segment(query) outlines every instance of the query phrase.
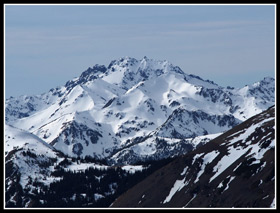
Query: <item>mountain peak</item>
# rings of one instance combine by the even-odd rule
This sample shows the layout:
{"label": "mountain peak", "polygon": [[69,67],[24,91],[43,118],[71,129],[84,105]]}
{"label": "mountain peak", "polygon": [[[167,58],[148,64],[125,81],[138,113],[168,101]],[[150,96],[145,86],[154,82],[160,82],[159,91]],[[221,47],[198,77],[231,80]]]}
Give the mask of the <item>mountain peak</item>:
{"label": "mountain peak", "polygon": [[262,80],[260,82],[264,84],[274,84],[275,83],[275,79],[272,77],[268,76],[266,77]]}
{"label": "mountain peak", "polygon": [[98,74],[103,73],[108,69],[103,65],[101,65],[98,64],[94,65],[91,69],[90,67],[80,75],[80,79],[85,78],[90,78],[88,77]]}
{"label": "mountain peak", "polygon": [[85,83],[89,81],[91,81],[98,78],[99,76],[100,75],[106,72],[107,68],[103,65],[102,65],[97,64],[92,67],[93,68],[89,67],[88,69],[81,73],[81,75],[79,77],[72,80],[66,82],[65,87],[68,88],[72,88],[77,85],[80,84]]}
{"label": "mountain peak", "polygon": [[95,74],[99,72],[105,73],[103,72],[105,72],[107,68],[103,65],[95,64],[97,65],[95,65],[91,68],[90,66],[88,69],[81,73],[80,78],[83,78],[90,75]]}
{"label": "mountain peak", "polygon": [[112,60],[108,66],[107,69],[111,71],[112,72],[116,71],[116,68],[119,67],[123,68],[129,66],[133,66],[137,61],[136,59],[128,56],[123,56],[125,57],[122,57],[116,60]]}
{"label": "mountain peak", "polygon": [[252,84],[251,86],[253,87],[257,87],[266,85],[270,85],[270,84],[274,85],[275,81],[276,80],[272,77],[269,76],[265,77],[261,80]]}
{"label": "mountain peak", "polygon": [[151,59],[146,56],[139,60],[128,56],[126,56],[119,59],[111,61],[107,69],[106,73],[102,77],[102,79],[109,83],[112,83],[119,86],[124,89],[129,89],[140,82],[152,79],[155,79],[163,74],[171,72],[177,72],[175,73],[185,74],[179,67],[175,66],[171,63],[166,60],[159,60]]}

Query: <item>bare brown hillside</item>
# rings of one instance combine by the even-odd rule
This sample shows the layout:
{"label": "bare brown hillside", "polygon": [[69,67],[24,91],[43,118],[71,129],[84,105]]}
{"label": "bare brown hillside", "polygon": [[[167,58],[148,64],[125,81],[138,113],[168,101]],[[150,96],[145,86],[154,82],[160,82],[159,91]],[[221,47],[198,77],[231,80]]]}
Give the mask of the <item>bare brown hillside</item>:
{"label": "bare brown hillside", "polygon": [[251,118],[190,153],[182,157],[177,158],[166,166],[158,170],[122,195],[113,203],[112,207],[202,207],[226,207],[230,208],[247,207],[272,207],[275,197],[275,107],[271,107],[266,111]]}

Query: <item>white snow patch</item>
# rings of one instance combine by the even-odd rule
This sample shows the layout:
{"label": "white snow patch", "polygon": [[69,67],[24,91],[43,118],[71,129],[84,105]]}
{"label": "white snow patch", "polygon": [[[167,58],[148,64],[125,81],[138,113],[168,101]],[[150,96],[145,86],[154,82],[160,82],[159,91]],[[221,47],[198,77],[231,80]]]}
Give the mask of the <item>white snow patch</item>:
{"label": "white snow patch", "polygon": [[244,150],[239,150],[232,147],[229,147],[229,154],[224,156],[213,169],[216,173],[210,178],[209,183],[213,180],[219,175],[233,163],[244,154],[245,154],[248,149],[248,148]]}
{"label": "white snow patch", "polygon": [[199,153],[201,154],[197,154],[193,157],[192,164],[194,164],[197,159],[205,153]]}
{"label": "white snow patch", "polygon": [[137,171],[141,171],[145,168],[141,165],[125,165],[127,166],[122,166],[122,169],[128,172],[133,174]]}
{"label": "white snow patch", "polygon": [[275,196],[270,206],[270,208],[276,208],[276,201]]}
{"label": "white snow patch", "polygon": [[179,191],[190,182],[186,181],[188,182],[185,182],[185,178],[182,180],[176,180],[176,182],[175,182],[173,187],[171,189],[168,196],[167,196],[163,202],[164,203],[165,203],[169,202],[177,191]]}
{"label": "white snow patch", "polygon": [[215,150],[211,152],[206,154],[203,158],[203,162],[201,166],[200,171],[198,172],[196,180],[193,182],[196,183],[199,179],[200,177],[204,172],[206,165],[210,163],[216,158],[219,153],[217,150]]}
{"label": "white snow patch", "polygon": [[75,162],[68,166],[67,167],[65,170],[72,171],[83,171],[81,172],[85,171],[85,170],[90,168],[107,170],[108,166],[96,164],[94,163],[81,163],[79,164]]}
{"label": "white snow patch", "polygon": [[189,200],[188,203],[183,207],[187,207],[189,204],[191,202],[196,198],[197,194],[193,194],[195,195],[191,198],[190,202]]}
{"label": "white snow patch", "polygon": [[181,176],[185,175],[188,169],[188,167],[185,167],[181,174],[180,173]]}
{"label": "white snow patch", "polygon": [[222,191],[224,192],[225,191],[229,188],[230,181],[231,182],[234,180],[235,176],[234,176],[230,177],[229,183],[228,181],[226,188]]}
{"label": "white snow patch", "polygon": [[95,201],[99,200],[100,199],[105,197],[101,194],[95,193],[94,196]]}

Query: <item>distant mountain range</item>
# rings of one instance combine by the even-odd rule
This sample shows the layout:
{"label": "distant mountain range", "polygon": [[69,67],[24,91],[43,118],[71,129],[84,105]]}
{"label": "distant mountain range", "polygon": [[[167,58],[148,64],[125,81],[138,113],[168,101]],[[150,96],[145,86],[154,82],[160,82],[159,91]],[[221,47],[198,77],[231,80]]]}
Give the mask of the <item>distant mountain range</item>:
{"label": "distant mountain range", "polygon": [[84,71],[79,77],[69,81],[63,86],[54,88],[42,95],[13,97],[6,100],[5,111],[6,123],[16,128],[22,129],[35,135],[65,154],[74,157],[82,157],[89,156],[99,159],[106,159],[113,164],[119,164],[134,163],[139,160],[148,159],[159,159],[184,153],[194,148],[202,140],[206,141],[227,130],[254,115],[261,112],[274,104],[275,79],[268,77],[252,85],[241,88],[222,87],[209,80],[204,80],[197,76],[183,72],[180,68],[167,61],[161,61],[145,58],[138,60],[126,57],[111,62],[108,67],[101,65],[97,65]]}
{"label": "distant mountain range", "polygon": [[[54,88],[41,95],[12,97],[5,100],[5,161],[6,207],[57,207],[65,206],[108,207],[117,197],[137,183],[150,175],[165,163],[177,157],[178,167],[174,165],[175,172],[163,191],[159,191],[163,197],[169,191],[162,203],[155,202],[152,198],[151,203],[146,203],[137,198],[140,205],[133,203],[125,203],[121,197],[113,205],[160,206],[180,206],[187,205],[186,200],[173,202],[173,197],[189,182],[195,187],[201,178],[219,173],[219,168],[224,166],[222,159],[228,154],[232,162],[240,150],[246,151],[242,159],[250,162],[247,166],[254,165],[262,172],[274,159],[263,159],[263,155],[259,156],[258,152],[263,153],[274,146],[263,141],[260,149],[255,144],[261,135],[271,134],[268,138],[272,139],[273,128],[263,129],[258,127],[264,123],[248,120],[275,104],[275,80],[269,76],[258,82],[242,88],[222,87],[213,82],[185,72],[168,62],[144,58],[140,60],[128,57],[123,57],[110,63],[107,67],[103,65],[96,65],[86,70],[78,77],[66,82],[64,86]],[[221,184],[219,188],[224,189],[235,177],[231,172],[219,182],[220,176],[212,180],[215,184]],[[187,206],[209,206],[205,198],[205,203],[194,202],[200,195],[196,191],[186,197],[195,200]],[[228,142],[223,133],[227,134],[240,128],[232,137],[239,137],[244,141]],[[182,181],[177,175],[182,166],[190,166],[193,176],[189,177],[190,173],[181,171]],[[258,205],[268,205],[272,198],[272,191],[270,190],[266,202],[258,202]],[[272,125],[272,112],[274,108],[270,108],[270,113],[260,115],[264,120],[266,115]],[[221,199],[211,203],[217,206],[222,205]],[[253,131],[257,131],[253,138],[245,139]],[[243,121],[254,123],[249,129]],[[249,154],[256,157],[255,164],[251,158],[247,158]],[[209,159],[213,160],[212,167],[208,166]],[[180,162],[185,158],[189,159],[187,163]],[[206,167],[209,175],[204,176]],[[237,206],[245,204],[236,202]],[[254,206],[251,202],[247,206]],[[186,157],[179,158],[189,153]],[[151,197],[155,195],[149,192]]]}

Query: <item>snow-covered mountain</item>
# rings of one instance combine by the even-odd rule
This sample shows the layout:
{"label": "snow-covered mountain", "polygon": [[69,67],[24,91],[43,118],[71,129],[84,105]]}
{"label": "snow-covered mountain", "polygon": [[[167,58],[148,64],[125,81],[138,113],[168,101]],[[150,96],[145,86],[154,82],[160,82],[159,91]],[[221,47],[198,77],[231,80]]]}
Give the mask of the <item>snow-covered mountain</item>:
{"label": "snow-covered mountain", "polygon": [[79,207],[85,206],[88,207],[96,207],[109,206],[115,198],[126,190],[142,177],[146,173],[141,173],[142,170],[147,170],[147,168],[141,165],[134,166],[130,165],[119,167],[110,167],[91,158],[80,159],[74,158],[70,158],[61,152],[57,151],[50,145],[31,133],[8,125],[5,125],[5,207]]}
{"label": "snow-covered mountain", "polygon": [[275,101],[275,80],[268,77],[252,85],[241,88],[222,87],[209,80],[204,80],[197,76],[183,72],[179,67],[173,65],[169,62],[144,58],[140,60],[128,57],[123,57],[110,63],[107,67],[103,65],[96,65],[86,70],[78,77],[66,82],[64,86],[54,88],[41,95],[13,97],[6,99],[5,106],[5,116],[6,124],[22,129],[35,135],[56,149],[69,156],[76,157],[84,157],[89,156],[99,159],[106,159],[113,164],[133,163],[139,160],[148,159],[159,159],[185,153],[193,149],[199,144],[207,142],[215,136],[231,128],[241,122],[273,105]]}
{"label": "snow-covered mountain", "polygon": [[185,155],[177,158],[167,165],[158,170],[141,182],[130,189],[116,200],[111,207],[173,207],[196,208],[203,207],[244,208],[253,207],[264,208],[275,207],[275,138],[275,107],[270,107],[269,109],[249,119],[204,145]]}
{"label": "snow-covered mountain", "polygon": [[[5,180],[6,204],[10,202],[15,203],[18,201],[21,203],[21,197],[24,189],[27,191],[37,190],[37,188],[30,183],[34,182],[38,180],[43,181],[47,186],[56,179],[50,176],[53,169],[53,163],[59,161],[63,153],[58,152],[50,145],[45,142],[41,139],[34,135],[26,131],[15,128],[6,124],[5,127]],[[22,207],[22,204],[18,205]],[[9,194],[11,196],[6,196]]]}

